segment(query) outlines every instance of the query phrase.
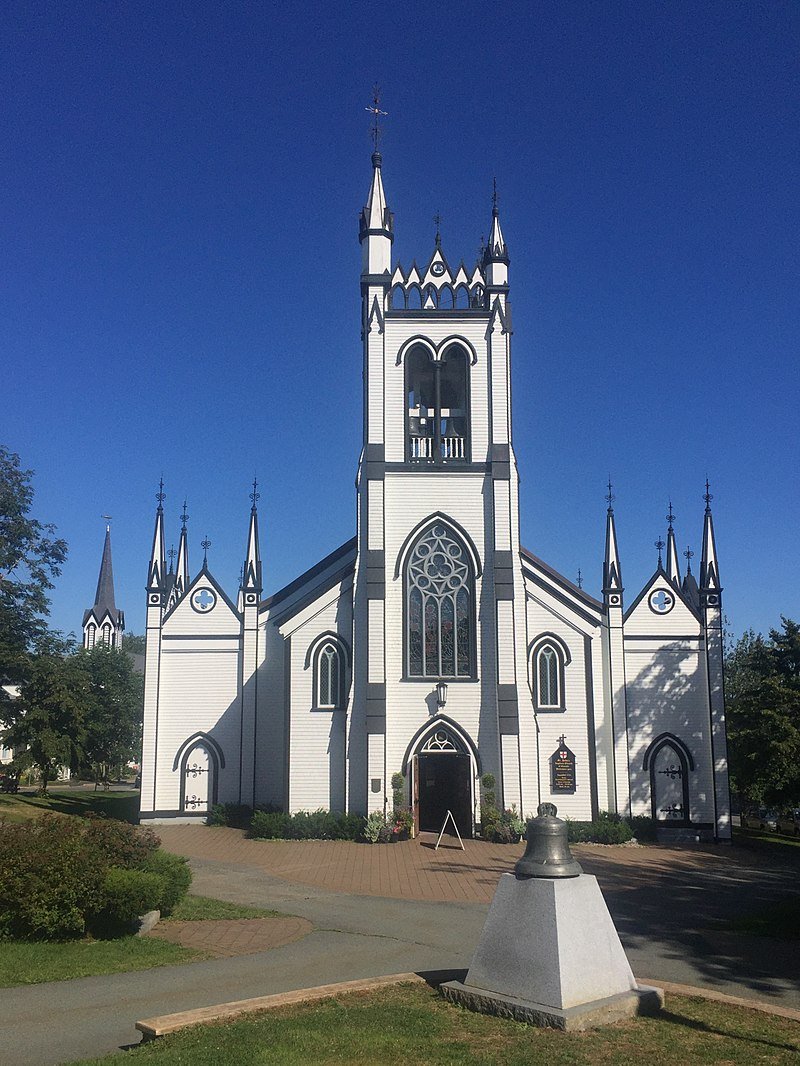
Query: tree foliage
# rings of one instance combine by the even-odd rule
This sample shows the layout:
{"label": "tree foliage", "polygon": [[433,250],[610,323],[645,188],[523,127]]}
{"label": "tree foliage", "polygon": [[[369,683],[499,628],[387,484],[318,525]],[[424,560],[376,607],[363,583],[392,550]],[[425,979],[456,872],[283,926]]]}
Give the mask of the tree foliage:
{"label": "tree foliage", "polygon": [[134,669],[131,657],[124,651],[100,643],[90,650],[81,650],[76,657],[78,664],[88,675],[90,698],[87,706],[82,752],[83,760],[91,766],[97,781],[107,777],[113,768],[121,766],[139,755],[142,715],[143,680]]}
{"label": "tree foliage", "polygon": [[43,524],[30,515],[33,501],[32,471],[22,469],[20,457],[0,444],[0,679],[17,683],[24,677],[31,652],[56,650],[47,627],[49,608],[48,592],[53,586],[53,579],[58,576],[67,553],[67,542],[54,536],[55,528],[52,524]]}
{"label": "tree foliage", "polygon": [[144,655],[146,648],[146,637],[141,634],[130,633],[126,631],[124,635],[123,646],[124,650],[129,654],[134,655]]}
{"label": "tree foliage", "polygon": [[770,631],[768,639],[749,631],[729,650],[726,659],[726,704],[731,786],[750,802],[775,806],[789,806],[800,802],[800,624],[782,617],[782,629]]}

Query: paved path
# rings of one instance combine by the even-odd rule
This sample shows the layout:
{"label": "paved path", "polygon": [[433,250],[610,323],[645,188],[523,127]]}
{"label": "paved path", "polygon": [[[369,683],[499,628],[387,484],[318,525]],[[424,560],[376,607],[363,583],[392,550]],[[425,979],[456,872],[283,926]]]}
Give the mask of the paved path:
{"label": "paved path", "polygon": [[[467,968],[483,924],[487,904],[500,874],[509,870],[521,849],[467,841],[465,851],[433,851],[416,841],[375,848],[341,842],[282,843],[247,841],[235,830],[194,827],[163,827],[164,845],[193,857],[194,892],[273,909],[311,921],[315,929],[302,939],[265,952],[174,967],[4,990],[0,1024],[0,1066],[44,1066],[108,1052],[138,1040],[133,1024],[139,1018],[326,983],[399,972]],[[597,874],[637,977],[713,987],[724,992],[800,1007],[800,983],[796,946],[727,933],[714,928],[714,919],[744,912],[796,889],[797,869],[775,865],[762,869],[760,858],[732,849],[707,852],[663,849],[587,848],[574,849],[586,871]]]}

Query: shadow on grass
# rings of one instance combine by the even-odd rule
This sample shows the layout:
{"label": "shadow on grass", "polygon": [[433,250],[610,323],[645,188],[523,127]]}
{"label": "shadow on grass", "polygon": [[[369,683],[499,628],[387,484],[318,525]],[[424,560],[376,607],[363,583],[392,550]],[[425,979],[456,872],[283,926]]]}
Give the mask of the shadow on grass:
{"label": "shadow on grass", "polygon": [[14,804],[17,808],[21,806],[30,809],[31,817],[50,811],[63,814],[82,816],[88,813],[94,813],[134,824],[138,823],[138,813],[139,795],[138,791],[113,792],[80,792],[70,793],[53,790],[49,792],[47,797],[41,797],[28,793],[18,793],[13,796]]}
{"label": "shadow on grass", "polygon": [[711,1035],[739,1041],[746,1044],[758,1044],[778,1050],[796,1052],[800,1051],[800,1046],[796,1043],[783,1043],[756,1036],[751,1033],[742,1036],[732,1028],[721,1028],[665,1009],[653,1016],[660,1021]]}

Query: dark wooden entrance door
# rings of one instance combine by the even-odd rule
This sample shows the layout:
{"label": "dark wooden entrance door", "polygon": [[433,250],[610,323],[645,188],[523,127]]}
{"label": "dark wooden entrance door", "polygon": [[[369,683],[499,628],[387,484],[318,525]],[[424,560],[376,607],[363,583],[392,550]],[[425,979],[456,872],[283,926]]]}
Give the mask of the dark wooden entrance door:
{"label": "dark wooden entrance door", "polygon": [[472,837],[471,788],[470,755],[451,753],[424,753],[417,756],[417,779],[415,791],[419,798],[419,830],[440,833],[448,809],[452,812],[460,834],[465,837]]}

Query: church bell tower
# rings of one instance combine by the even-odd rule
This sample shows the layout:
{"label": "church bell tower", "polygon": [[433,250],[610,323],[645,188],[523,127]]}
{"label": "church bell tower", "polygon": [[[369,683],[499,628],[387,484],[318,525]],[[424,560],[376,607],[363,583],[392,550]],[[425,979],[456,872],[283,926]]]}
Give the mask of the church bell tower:
{"label": "church bell tower", "polygon": [[480,801],[479,775],[490,770],[504,786],[497,802],[536,808],[536,727],[531,714],[520,722],[519,697],[528,689],[524,588],[519,556],[518,478],[511,437],[509,256],[494,195],[489,241],[475,266],[451,265],[443,249],[438,217],[433,251],[423,267],[392,265],[394,218],[387,204],[381,155],[375,147],[369,195],[360,217],[362,320],[364,359],[364,437],[358,472],[358,549],[355,590],[353,687],[348,735],[349,799],[351,810],[384,810],[390,801],[392,775],[403,773],[409,802],[424,822],[426,782],[435,779],[433,756],[437,750],[461,757],[441,764],[437,772],[455,775],[448,786],[451,804],[461,805],[461,825],[475,821]]}

